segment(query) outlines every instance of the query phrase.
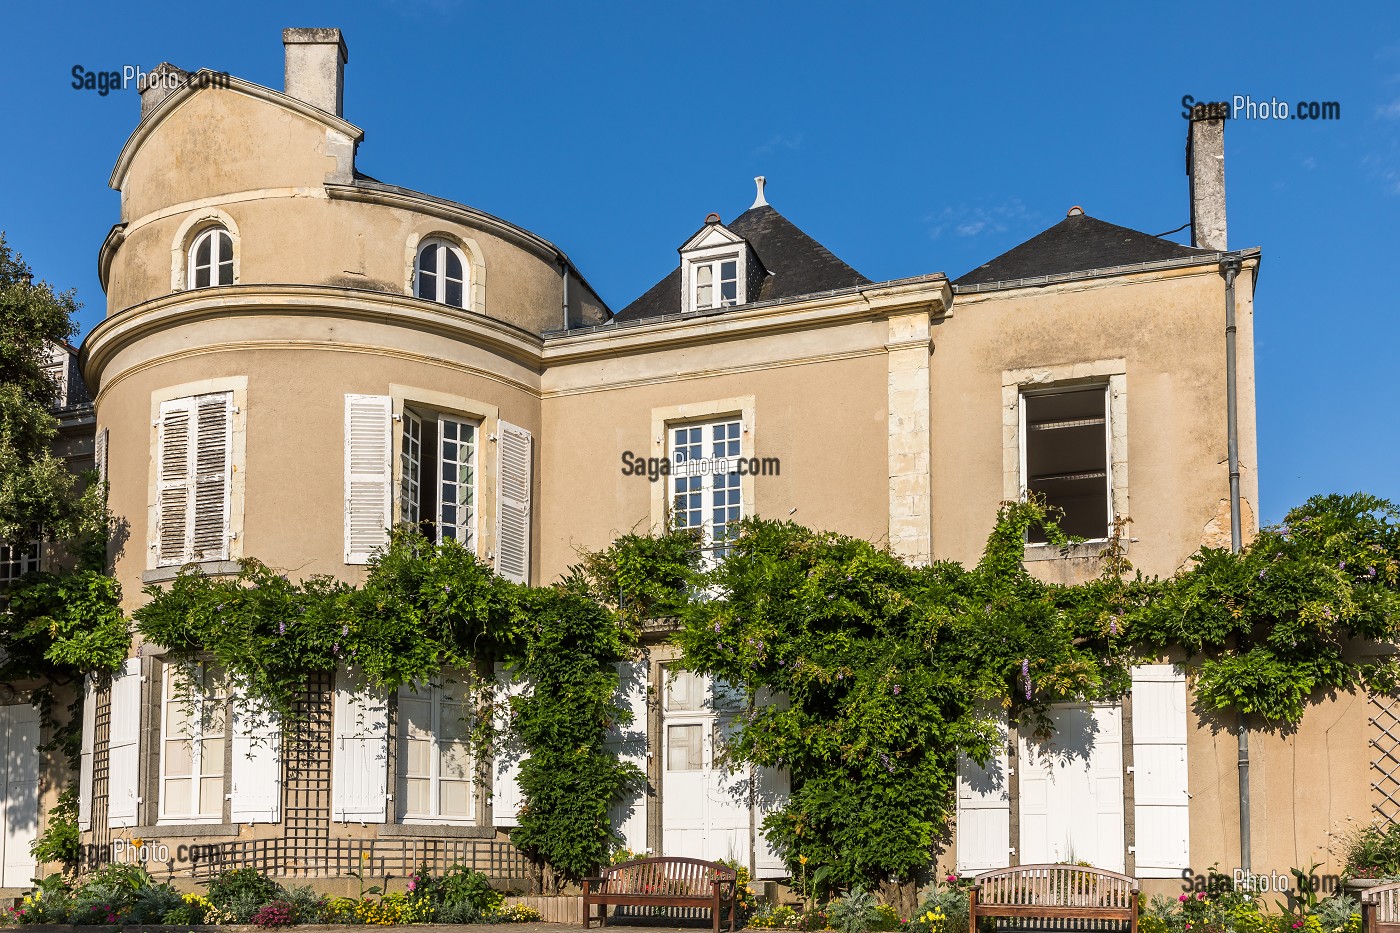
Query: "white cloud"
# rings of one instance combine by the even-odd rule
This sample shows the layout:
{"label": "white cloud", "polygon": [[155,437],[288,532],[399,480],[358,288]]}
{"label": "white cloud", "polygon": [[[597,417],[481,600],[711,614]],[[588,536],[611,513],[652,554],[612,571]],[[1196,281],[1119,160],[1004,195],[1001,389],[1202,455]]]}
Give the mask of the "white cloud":
{"label": "white cloud", "polygon": [[960,237],[975,237],[985,234],[999,234],[1013,228],[1022,229],[1040,224],[1040,215],[1029,211],[1019,199],[1012,198],[995,204],[963,204],[945,207],[940,211],[926,215],[924,219],[929,225],[929,236],[936,239],[949,232]]}

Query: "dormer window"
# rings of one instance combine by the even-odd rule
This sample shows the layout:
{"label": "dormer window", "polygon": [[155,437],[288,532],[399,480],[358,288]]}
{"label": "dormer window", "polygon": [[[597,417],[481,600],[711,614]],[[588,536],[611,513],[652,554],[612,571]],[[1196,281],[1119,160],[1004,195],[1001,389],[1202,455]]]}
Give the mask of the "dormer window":
{"label": "dormer window", "polygon": [[754,300],[751,292],[757,290],[757,283],[749,281],[756,275],[762,274],[758,263],[746,241],[722,224],[718,215],[712,213],[707,217],[705,226],[680,248],[682,283],[682,312],[695,312],[742,305]]}
{"label": "dormer window", "polygon": [[694,264],[692,268],[695,284],[694,308],[700,310],[721,306],[732,306],[738,303],[738,258]]}

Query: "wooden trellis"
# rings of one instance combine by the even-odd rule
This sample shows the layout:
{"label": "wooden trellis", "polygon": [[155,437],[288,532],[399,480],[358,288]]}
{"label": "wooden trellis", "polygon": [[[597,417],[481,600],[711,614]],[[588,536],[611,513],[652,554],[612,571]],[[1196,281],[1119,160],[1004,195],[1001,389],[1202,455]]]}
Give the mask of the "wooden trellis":
{"label": "wooden trellis", "polygon": [[1369,718],[1372,725],[1371,745],[1374,755],[1371,764],[1373,775],[1372,787],[1375,792],[1372,808],[1380,818],[1388,822],[1396,822],[1400,817],[1400,698],[1372,693],[1370,699],[1374,714]]}

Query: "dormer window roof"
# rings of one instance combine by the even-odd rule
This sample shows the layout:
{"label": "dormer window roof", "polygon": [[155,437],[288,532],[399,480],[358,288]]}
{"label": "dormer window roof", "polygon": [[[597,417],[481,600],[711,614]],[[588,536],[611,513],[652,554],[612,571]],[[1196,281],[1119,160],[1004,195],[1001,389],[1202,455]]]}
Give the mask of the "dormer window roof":
{"label": "dormer window roof", "polygon": [[723,224],[718,214],[710,213],[706,219],[705,226],[680,247],[682,286],[680,312],[702,311],[744,304],[751,300],[749,282],[758,265],[752,258],[752,251],[746,241]]}

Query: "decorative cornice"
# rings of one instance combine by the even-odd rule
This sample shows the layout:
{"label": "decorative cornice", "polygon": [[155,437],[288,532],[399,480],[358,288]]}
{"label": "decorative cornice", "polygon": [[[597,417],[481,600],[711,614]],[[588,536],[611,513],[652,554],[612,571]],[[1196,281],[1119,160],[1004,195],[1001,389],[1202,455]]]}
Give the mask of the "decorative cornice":
{"label": "decorative cornice", "polygon": [[363,131],[347,121],[298,99],[237,77],[207,69],[203,69],[188,76],[180,87],[171,93],[140,121],[123,146],[109,180],[110,188],[120,189],[136,153],[162,122],[186,102],[205,90],[231,90],[259,100],[266,101],[319,123],[348,137],[356,144],[363,136]]}
{"label": "decorative cornice", "polygon": [[384,323],[443,336],[474,346],[489,349],[532,369],[539,369],[541,339],[532,333],[497,320],[407,295],[325,286],[279,285],[241,285],[184,291],[139,304],[107,318],[89,333],[80,350],[80,366],[87,384],[100,393],[103,371],[117,352],[146,337],[168,328],[228,316],[307,316]]}

